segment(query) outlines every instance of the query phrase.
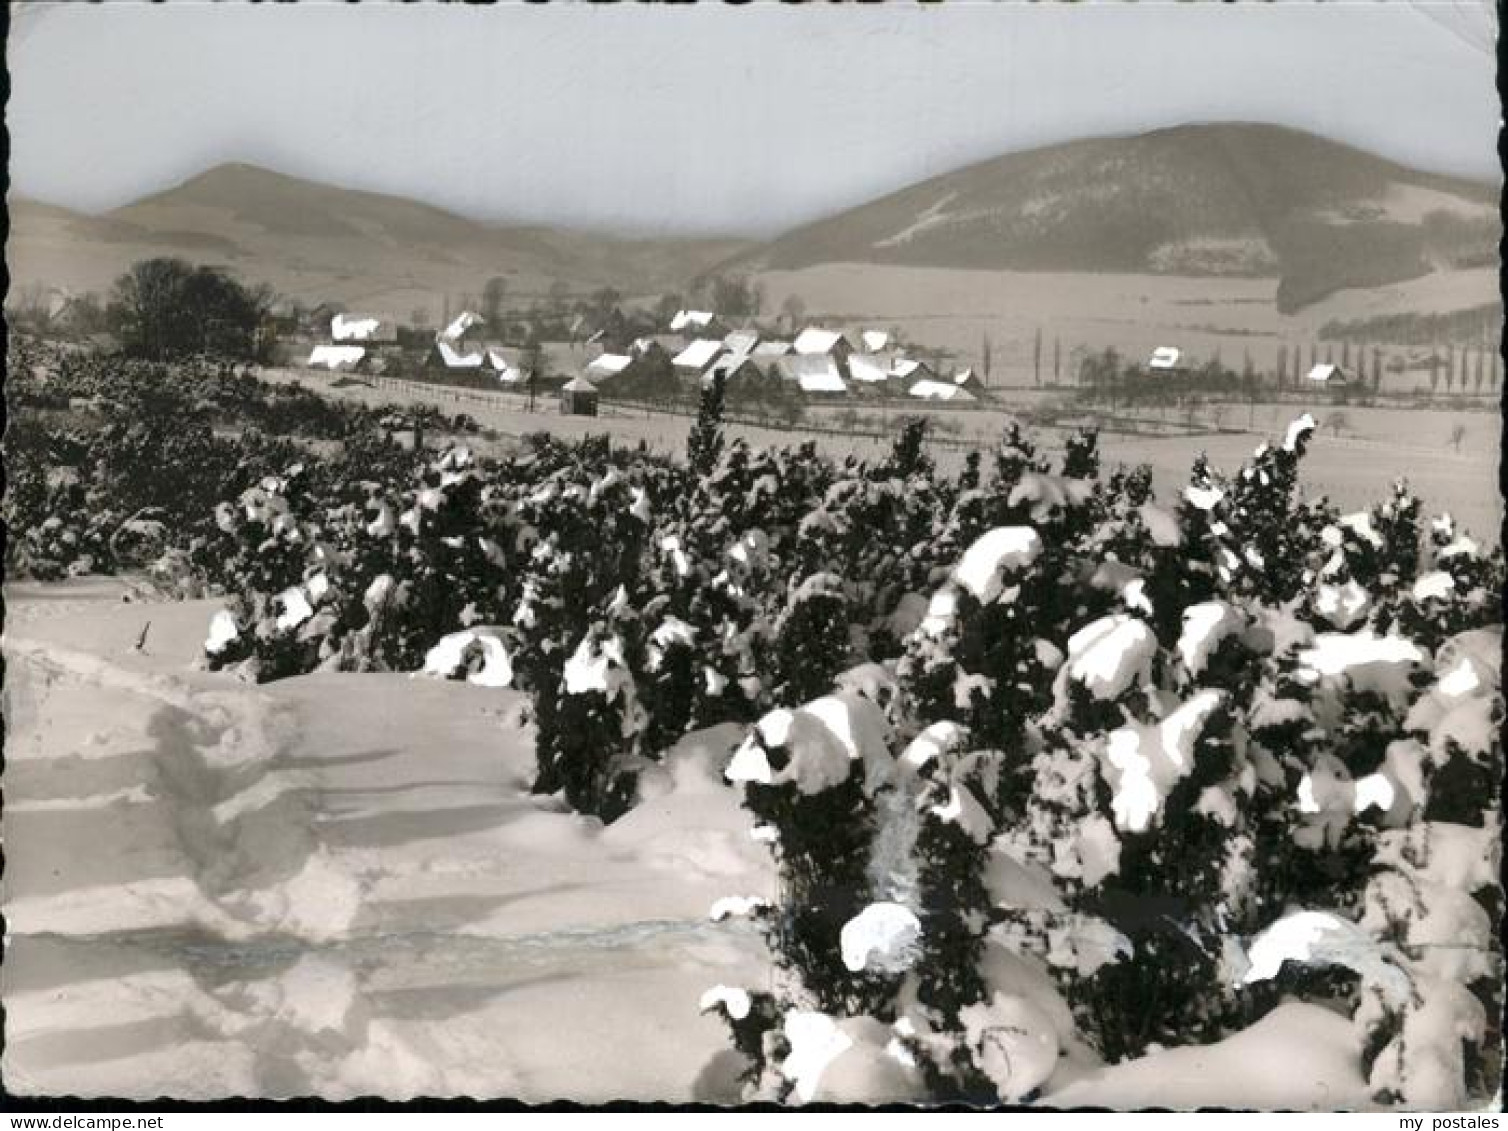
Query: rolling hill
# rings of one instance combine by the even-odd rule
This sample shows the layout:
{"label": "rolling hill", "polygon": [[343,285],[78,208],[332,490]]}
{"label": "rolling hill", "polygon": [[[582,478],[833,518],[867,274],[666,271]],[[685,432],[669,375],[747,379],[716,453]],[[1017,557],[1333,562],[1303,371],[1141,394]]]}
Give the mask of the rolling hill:
{"label": "rolling hill", "polygon": [[865,263],[956,269],[1278,277],[1278,308],[1293,311],[1340,289],[1377,286],[1418,277],[1437,269],[1482,266],[1495,261],[1499,229],[1495,186],[1413,170],[1348,146],[1290,129],[1256,123],[1177,126],[1131,137],[1082,140],[1003,156],[937,177],[791,232],[737,257],[724,268],[755,271],[798,269],[826,263]]}
{"label": "rolling hill", "polygon": [[681,288],[694,277],[717,270],[756,274],[842,264],[934,269],[1277,279],[1276,306],[1284,314],[1309,307],[1337,291],[1383,287],[1437,272],[1494,266],[1499,232],[1495,186],[1414,170],[1332,141],[1268,124],[1216,124],[1173,127],[1131,137],[1089,139],[1003,156],[925,181],[760,244],[733,239],[626,239],[538,226],[491,226],[413,200],[330,186],[243,164],[220,165],[177,186],[97,217],[12,196],[9,260],[14,281],[100,290],[134,260],[160,254],[222,264],[295,297],[356,302],[398,313],[438,302],[437,293],[476,294],[489,276],[505,275],[514,294],[541,293],[558,280],[579,291],[609,284],[629,294]]}
{"label": "rolling hill", "polygon": [[489,276],[504,275],[515,293],[542,292],[557,280],[578,291],[609,284],[629,293],[668,288],[745,246],[742,241],[709,239],[628,239],[539,227],[493,227],[413,200],[321,184],[246,164],[227,164],[103,215],[91,216],[15,196],[9,200],[12,228],[8,259],[16,283],[41,282],[77,290],[102,290],[133,261],[158,254],[226,265],[249,280],[266,281],[290,296],[367,302],[399,313],[436,300],[436,292],[477,293]]}

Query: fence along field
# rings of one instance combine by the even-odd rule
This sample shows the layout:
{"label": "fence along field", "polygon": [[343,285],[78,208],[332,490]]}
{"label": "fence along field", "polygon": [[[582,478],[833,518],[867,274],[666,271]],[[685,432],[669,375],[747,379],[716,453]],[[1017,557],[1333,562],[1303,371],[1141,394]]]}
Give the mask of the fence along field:
{"label": "fence along field", "polygon": [[[714,835],[655,851],[719,861],[729,884],[707,912],[732,944],[751,923],[768,945],[764,971],[634,1004],[669,1030],[703,1012],[727,1025],[726,1046],[676,1052],[685,1091],[706,1099],[1114,1102],[1157,1079],[1168,1047],[1210,1043],[1228,1081],[1266,1062],[1295,1078],[1260,1080],[1264,1096],[1314,1095],[1305,1065],[1325,1064],[1324,1101],[1441,1109],[1491,1096],[1500,1081],[1500,973],[1492,947],[1503,557],[1399,485],[1353,511],[1301,491],[1300,474],[1331,439],[1304,417],[1275,432],[1237,469],[1194,458],[1173,490],[1105,464],[1095,431],[1075,431],[1049,456],[1022,430],[1007,428],[987,456],[940,469],[913,423],[876,460],[832,459],[811,443],[775,449],[729,434],[713,392],[675,459],[606,438],[534,437],[496,460],[458,445],[412,452],[386,442],[381,410],[213,371],[49,356],[17,356],[23,404],[106,398],[88,417],[22,420],[13,438],[12,575],[140,570],[183,592],[203,593],[203,666],[310,696],[305,712],[340,700],[323,678],[375,681],[414,671],[509,705],[509,718],[467,723],[456,740],[508,761],[494,780],[512,815],[565,852],[560,807],[644,838],[668,814],[735,803],[781,881],[771,896],[739,889],[754,873]],[[269,785],[206,764],[200,771],[231,791],[190,829],[203,844],[314,841],[284,888],[241,890],[239,870],[194,891],[214,901],[196,922],[341,938],[361,919],[364,885],[409,837],[318,841],[320,789],[295,775],[289,802],[261,805]],[[303,955],[280,987],[203,1004],[199,1023],[234,1044],[247,1002],[274,1001],[290,1054],[277,1079],[360,1089],[396,1065],[423,1081],[422,1042],[372,1058],[367,1013],[386,1000],[325,952]],[[233,732],[274,742],[281,729],[235,713],[265,701],[243,692],[207,736],[211,757],[230,757]],[[618,1015],[595,998],[572,1021],[596,1035]],[[411,405],[432,437],[457,423]],[[1299,1034],[1302,1065],[1269,1056]],[[608,953],[626,956],[634,934],[615,927]],[[471,836],[492,831],[490,811],[467,816]],[[328,754],[299,748],[300,775]]]}

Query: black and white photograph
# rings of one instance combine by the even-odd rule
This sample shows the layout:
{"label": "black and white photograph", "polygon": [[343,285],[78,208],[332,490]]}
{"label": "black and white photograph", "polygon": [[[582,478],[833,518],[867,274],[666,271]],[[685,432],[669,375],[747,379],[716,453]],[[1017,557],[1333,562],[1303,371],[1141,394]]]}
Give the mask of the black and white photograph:
{"label": "black and white photograph", "polygon": [[3,1084],[6,1106],[279,1100],[708,1106],[1369,1112],[1426,1131],[1398,1113],[1498,1111],[1502,1093],[1502,555],[1499,8],[1490,0],[1186,3],[893,0],[882,3],[14,3],[9,4],[3,712]]}

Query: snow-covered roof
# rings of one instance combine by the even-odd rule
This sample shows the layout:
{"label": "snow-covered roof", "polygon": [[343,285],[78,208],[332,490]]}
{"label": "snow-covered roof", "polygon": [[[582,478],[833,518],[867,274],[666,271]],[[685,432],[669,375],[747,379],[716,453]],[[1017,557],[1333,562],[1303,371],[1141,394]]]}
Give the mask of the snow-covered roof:
{"label": "snow-covered roof", "polygon": [[592,375],[605,377],[614,376],[621,373],[632,364],[634,359],[628,355],[604,353],[588,364],[587,372]]}
{"label": "snow-covered roof", "polygon": [[673,365],[679,368],[689,369],[700,372],[709,366],[723,350],[723,343],[716,339],[696,339],[673,358]]}
{"label": "snow-covered roof", "polygon": [[835,372],[805,374],[798,378],[799,384],[803,393],[814,394],[843,394],[847,392],[847,387],[841,377]]}
{"label": "snow-covered roof", "polygon": [[910,396],[928,400],[971,401],[975,399],[968,391],[954,384],[928,379],[915,381],[907,391]]}
{"label": "snow-covered roof", "polygon": [[463,353],[457,350],[451,342],[444,338],[440,338],[435,342],[443,363],[447,368],[460,369],[479,368],[485,359],[482,351],[476,351]]}
{"label": "snow-covered roof", "polygon": [[469,311],[463,311],[439,334],[440,338],[451,341],[457,341],[469,330],[483,321],[479,315]]}
{"label": "snow-covered roof", "polygon": [[843,334],[838,331],[832,331],[814,327],[809,327],[800,333],[793,344],[794,352],[801,355],[818,355],[831,353],[843,339]]}
{"label": "snow-covered roof", "polygon": [[835,359],[826,354],[810,355],[793,354],[780,358],[776,363],[780,374],[783,378],[797,382],[804,393],[845,393],[847,388]]}
{"label": "snow-covered roof", "polygon": [[486,352],[488,365],[496,372],[499,383],[507,385],[522,384],[527,381],[529,375],[505,347],[488,346]]}
{"label": "snow-covered roof", "polygon": [[1181,357],[1181,352],[1177,347],[1167,346],[1158,346],[1153,351],[1148,363],[1148,368],[1154,370],[1171,370],[1177,368]]}
{"label": "snow-covered roof", "polygon": [[734,353],[729,351],[716,359],[703,376],[703,382],[709,384],[715,376],[721,373],[725,378],[735,376],[744,366],[753,364],[752,355],[747,352]]}
{"label": "snow-covered roof", "polygon": [[961,387],[966,387],[976,382],[975,376],[971,368],[965,368],[954,373],[951,378],[954,384]]}
{"label": "snow-covered roof", "polygon": [[868,353],[856,353],[849,356],[848,361],[849,374],[853,380],[870,384],[881,384],[891,377],[891,362],[887,358]]}
{"label": "snow-covered roof", "polygon": [[654,348],[663,349],[672,356],[682,348],[681,340],[674,335],[664,334],[659,334],[636,338],[629,348],[629,354],[639,356]]}
{"label": "snow-covered roof", "polygon": [[589,392],[594,393],[597,391],[594,385],[583,377],[578,376],[566,383],[562,388],[562,392],[569,392],[578,393]]}
{"label": "snow-covered roof", "polygon": [[337,313],[331,320],[331,337],[336,342],[370,341],[381,325],[381,320],[377,317],[369,315]]}
{"label": "snow-covered roof", "polygon": [[332,371],[353,367],[365,357],[365,350],[362,346],[346,345],[322,345],[314,346],[307,363],[311,367],[322,367]]}
{"label": "snow-covered roof", "polygon": [[758,333],[751,331],[736,331],[724,336],[723,345],[730,353],[739,354],[747,354],[752,352],[759,340]]}
{"label": "snow-covered roof", "polygon": [[766,358],[777,358],[790,353],[792,348],[789,342],[774,340],[766,340],[759,343],[755,346],[752,352],[755,357]]}
{"label": "snow-covered roof", "polygon": [[897,358],[894,363],[891,370],[891,376],[900,379],[905,379],[917,376],[923,371],[930,371],[925,362],[913,359]]}
{"label": "snow-covered roof", "polygon": [[1306,375],[1306,380],[1322,384],[1344,382],[1346,375],[1340,366],[1329,363],[1321,363],[1313,366]]}
{"label": "snow-covered roof", "polygon": [[711,325],[716,316],[711,312],[688,310],[680,310],[671,318],[670,327],[671,331],[680,332],[689,329],[703,329]]}
{"label": "snow-covered roof", "polygon": [[865,350],[870,353],[877,353],[887,348],[890,342],[890,334],[885,331],[868,330],[862,332],[861,337],[862,344]]}

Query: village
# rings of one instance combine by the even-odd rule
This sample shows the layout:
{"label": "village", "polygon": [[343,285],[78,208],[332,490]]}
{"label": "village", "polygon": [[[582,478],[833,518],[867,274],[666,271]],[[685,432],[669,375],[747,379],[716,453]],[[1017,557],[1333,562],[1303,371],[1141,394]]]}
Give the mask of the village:
{"label": "village", "polygon": [[558,397],[563,414],[595,415],[599,396],[665,399],[694,395],[720,379],[735,399],[776,402],[786,398],[840,399],[846,397],[891,398],[964,404],[986,399],[985,388],[973,367],[950,367],[945,373],[898,341],[891,330],[803,325],[788,340],[752,319],[725,318],[712,311],[679,309],[658,327],[648,315],[628,317],[615,305],[604,317],[576,314],[564,323],[564,340],[513,346],[489,334],[489,320],[468,309],[453,318],[427,344],[381,315],[339,312],[330,315],[327,336],[309,349],[305,367],[332,373],[404,374],[432,381]]}

